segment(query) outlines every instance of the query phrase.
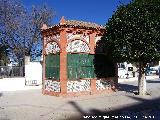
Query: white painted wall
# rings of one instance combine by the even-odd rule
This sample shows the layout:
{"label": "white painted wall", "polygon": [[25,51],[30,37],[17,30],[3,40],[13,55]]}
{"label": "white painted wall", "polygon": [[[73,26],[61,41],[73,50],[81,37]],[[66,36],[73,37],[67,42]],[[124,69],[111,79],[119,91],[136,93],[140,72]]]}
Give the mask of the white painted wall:
{"label": "white painted wall", "polygon": [[42,66],[40,62],[27,62],[29,63],[25,64],[25,77],[26,85],[41,85],[42,83]]}
{"label": "white painted wall", "polygon": [[42,88],[41,84],[40,86],[25,86],[25,78],[23,77],[21,78],[6,78],[0,79],[0,92],[3,91],[12,91],[25,90],[40,89]]}

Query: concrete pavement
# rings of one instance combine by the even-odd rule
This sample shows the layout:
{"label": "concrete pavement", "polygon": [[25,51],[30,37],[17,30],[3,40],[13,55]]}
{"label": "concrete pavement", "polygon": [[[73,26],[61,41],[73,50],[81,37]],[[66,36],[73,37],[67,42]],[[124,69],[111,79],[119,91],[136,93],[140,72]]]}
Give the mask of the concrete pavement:
{"label": "concrete pavement", "polygon": [[40,89],[36,90],[18,91],[10,92],[0,92],[0,120],[71,120],[82,119],[84,114],[85,115],[90,115],[93,113],[97,113],[95,114],[101,113],[105,111],[105,114],[109,113],[109,111],[115,111],[119,109],[125,108],[129,106],[135,106],[144,102],[145,101],[151,101],[155,99],[159,99],[160,97],[160,79],[156,78],[154,79],[148,79],[147,81],[147,85],[148,93],[151,95],[143,96],[139,96],[134,94],[137,90],[137,81],[127,82],[120,83],[120,89],[118,92],[101,94],[84,96],[76,97],[63,97],[45,96],[41,94],[41,90]]}
{"label": "concrete pavement", "polygon": [[16,77],[18,78],[14,77],[16,78],[6,78],[0,79],[0,91],[14,91],[29,90],[40,89],[43,87],[41,85],[37,86],[26,86],[25,83],[25,78],[23,77]]}

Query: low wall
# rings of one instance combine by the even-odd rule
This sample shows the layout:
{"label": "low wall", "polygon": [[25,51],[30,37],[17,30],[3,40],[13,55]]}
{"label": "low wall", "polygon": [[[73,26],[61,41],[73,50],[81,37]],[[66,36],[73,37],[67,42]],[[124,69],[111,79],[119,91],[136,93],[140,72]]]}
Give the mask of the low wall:
{"label": "low wall", "polygon": [[63,93],[61,92],[61,88],[63,85],[63,84],[61,85],[60,81],[52,80],[44,80],[43,94],[46,94],[56,96],[76,96],[88,94],[92,94],[104,92],[111,91],[115,91],[116,89],[117,82],[116,81],[117,78],[111,77],[113,78],[93,79],[89,79],[73,80],[68,80],[66,86],[67,84],[65,93]]}
{"label": "low wall", "polygon": [[11,91],[26,90],[37,89],[41,89],[42,88],[41,84],[40,86],[25,86],[25,78],[23,77],[21,78],[6,78],[0,79],[0,91]]}

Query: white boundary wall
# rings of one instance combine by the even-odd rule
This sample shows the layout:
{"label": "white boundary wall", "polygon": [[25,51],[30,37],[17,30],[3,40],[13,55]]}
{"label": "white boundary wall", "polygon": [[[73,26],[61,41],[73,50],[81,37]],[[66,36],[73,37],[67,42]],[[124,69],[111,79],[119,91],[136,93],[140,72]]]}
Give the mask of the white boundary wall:
{"label": "white boundary wall", "polygon": [[0,79],[0,91],[12,91],[25,90],[40,89],[42,88],[41,84],[40,86],[25,86],[25,78],[21,77],[23,78],[6,78]]}
{"label": "white boundary wall", "polygon": [[30,56],[25,56],[25,85],[41,85],[42,83],[42,66],[40,62],[30,62]]}
{"label": "white boundary wall", "polygon": [[30,62],[26,65],[25,66],[25,77],[26,83],[24,84],[29,85],[41,85],[42,83],[42,64],[41,66],[40,62]]}

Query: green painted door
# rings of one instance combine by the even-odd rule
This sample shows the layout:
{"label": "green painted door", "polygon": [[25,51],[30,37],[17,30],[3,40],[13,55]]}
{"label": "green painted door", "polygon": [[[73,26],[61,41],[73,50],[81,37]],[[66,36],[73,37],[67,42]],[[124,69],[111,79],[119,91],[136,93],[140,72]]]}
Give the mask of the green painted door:
{"label": "green painted door", "polygon": [[68,54],[67,57],[67,64],[68,70],[67,68],[68,72],[67,71],[68,74],[68,78],[72,80],[73,79],[78,79],[78,75],[79,77],[78,72],[78,68],[79,62],[78,64],[79,60],[79,55],[77,54]]}
{"label": "green painted door", "polygon": [[68,71],[68,79],[73,80],[74,80],[82,78],[93,78],[95,77],[94,70],[94,64],[93,59],[94,61],[94,55],[88,54],[69,54],[67,55]]}
{"label": "green painted door", "polygon": [[46,64],[45,68],[46,66],[45,71],[45,75],[47,79],[54,79],[58,80],[59,79],[60,71],[59,73],[60,69],[60,58],[59,54],[50,54],[46,56],[46,59],[45,64]]}

